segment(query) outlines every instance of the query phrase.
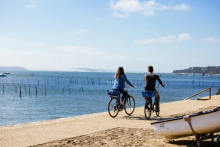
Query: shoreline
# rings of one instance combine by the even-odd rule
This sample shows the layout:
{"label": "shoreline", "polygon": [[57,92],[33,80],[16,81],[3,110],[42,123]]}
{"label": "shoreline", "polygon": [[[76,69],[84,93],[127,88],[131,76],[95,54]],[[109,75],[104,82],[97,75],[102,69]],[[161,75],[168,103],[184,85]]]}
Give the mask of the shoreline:
{"label": "shoreline", "polygon": [[[3,130],[4,130],[12,128],[19,128],[32,126],[44,124],[48,124],[52,123],[63,122],[72,120],[77,119],[82,119],[84,118],[98,116],[105,115],[107,114],[108,116],[108,111],[104,111],[106,112],[100,112],[96,113],[86,114],[74,116],[61,118],[45,120],[31,122],[16,124],[10,125],[0,126],[0,131]],[[184,100],[178,100],[180,101],[175,101],[163,103],[160,103],[160,105],[172,104],[176,104],[181,103],[186,101]],[[140,109],[144,107],[145,106],[141,106],[139,107],[135,107],[135,109]]]}
{"label": "shoreline", "polygon": [[[172,102],[165,103],[161,104],[161,112],[160,117],[156,117],[154,112],[152,115],[150,120],[146,120],[144,116],[143,107],[135,108],[134,114],[127,116],[124,111],[120,112],[118,116],[114,119],[109,116],[108,112],[96,113],[84,115],[70,117],[50,120],[20,124],[15,125],[3,126],[0,127],[0,133],[2,134],[0,137],[0,146],[14,146],[18,147],[38,145],[56,141],[57,140],[63,140],[79,136],[88,135],[86,136],[96,133],[108,131],[114,131],[115,128],[125,128],[124,132],[132,128],[135,133],[145,130],[151,130],[150,133],[154,133],[152,132],[153,126],[149,123],[169,116],[182,114],[186,112],[192,112],[200,108],[203,108],[211,106],[218,106],[220,103],[220,95],[214,95],[211,100],[183,100]],[[209,97],[203,97],[205,99]]]}

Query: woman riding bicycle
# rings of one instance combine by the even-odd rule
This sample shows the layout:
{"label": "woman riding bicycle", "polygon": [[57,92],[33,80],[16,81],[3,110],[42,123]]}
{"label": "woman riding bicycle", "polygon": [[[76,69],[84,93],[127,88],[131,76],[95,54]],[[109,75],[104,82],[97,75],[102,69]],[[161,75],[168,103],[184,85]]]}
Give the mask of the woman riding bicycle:
{"label": "woman riding bicycle", "polygon": [[114,84],[112,89],[116,90],[120,90],[120,93],[123,94],[122,98],[120,102],[121,105],[124,105],[124,102],[123,102],[127,94],[128,93],[124,90],[125,86],[125,82],[132,87],[134,87],[128,80],[125,74],[124,75],[124,71],[123,67],[119,67],[115,76],[115,79]]}

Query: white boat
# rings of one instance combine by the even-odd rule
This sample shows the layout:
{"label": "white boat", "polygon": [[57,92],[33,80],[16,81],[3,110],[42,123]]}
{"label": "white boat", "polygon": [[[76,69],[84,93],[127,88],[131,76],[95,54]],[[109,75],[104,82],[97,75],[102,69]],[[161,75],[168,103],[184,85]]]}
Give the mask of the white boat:
{"label": "white boat", "polygon": [[0,77],[8,77],[2,73],[0,73]]}
{"label": "white boat", "polygon": [[[163,120],[155,122],[152,122],[151,125],[153,125],[155,133],[160,136],[163,136],[167,138],[165,139],[173,139],[188,136],[194,135],[194,134],[188,122],[188,121],[183,120],[184,116],[179,116],[181,117],[177,117]],[[189,115],[190,121],[191,124],[193,129],[196,134],[205,134],[217,132],[220,132],[220,107],[217,108],[209,111],[201,112]]]}
{"label": "white boat", "polygon": [[4,74],[11,74],[9,72],[5,72]]}
{"label": "white boat", "polygon": [[62,75],[66,75],[63,73],[59,74]]}

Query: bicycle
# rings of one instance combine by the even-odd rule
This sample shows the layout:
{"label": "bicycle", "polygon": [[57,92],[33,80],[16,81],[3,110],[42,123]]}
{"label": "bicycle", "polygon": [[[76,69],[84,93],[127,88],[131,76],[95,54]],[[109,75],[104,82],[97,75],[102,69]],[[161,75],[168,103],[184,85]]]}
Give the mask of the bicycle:
{"label": "bicycle", "polygon": [[[126,114],[130,116],[134,111],[135,107],[135,101],[133,97],[134,96],[132,96],[127,93],[127,96],[125,97],[124,101],[124,105],[121,105],[120,102],[120,90],[107,90],[108,95],[110,95],[110,100],[108,104],[108,109],[109,115],[113,118],[114,118],[118,115],[119,111],[123,111],[124,108]],[[126,93],[127,91],[127,89],[132,87],[127,87],[126,89]]]}
{"label": "bicycle", "polygon": [[[153,104],[152,101],[152,97],[154,96],[154,92],[142,92],[142,96],[145,97],[145,101],[146,99],[144,108],[145,118],[148,119],[149,119],[151,115],[151,111],[153,114],[154,110],[156,112],[156,116],[159,116],[160,109],[160,105],[159,104],[159,109],[155,109],[154,107],[155,103],[155,99]],[[155,87],[157,88],[161,87],[160,85],[159,87]]]}

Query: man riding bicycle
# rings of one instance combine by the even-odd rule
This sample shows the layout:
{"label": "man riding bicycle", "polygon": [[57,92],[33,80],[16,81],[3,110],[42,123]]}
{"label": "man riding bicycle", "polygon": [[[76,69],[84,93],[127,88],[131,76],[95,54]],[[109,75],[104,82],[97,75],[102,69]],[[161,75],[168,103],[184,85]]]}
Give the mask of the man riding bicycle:
{"label": "man riding bicycle", "polygon": [[155,88],[156,80],[160,83],[163,88],[164,86],[158,75],[153,74],[153,68],[152,66],[148,66],[148,70],[149,74],[144,75],[145,87],[145,92],[154,92],[155,102],[156,110],[159,110],[159,106],[160,96],[158,92]]}

